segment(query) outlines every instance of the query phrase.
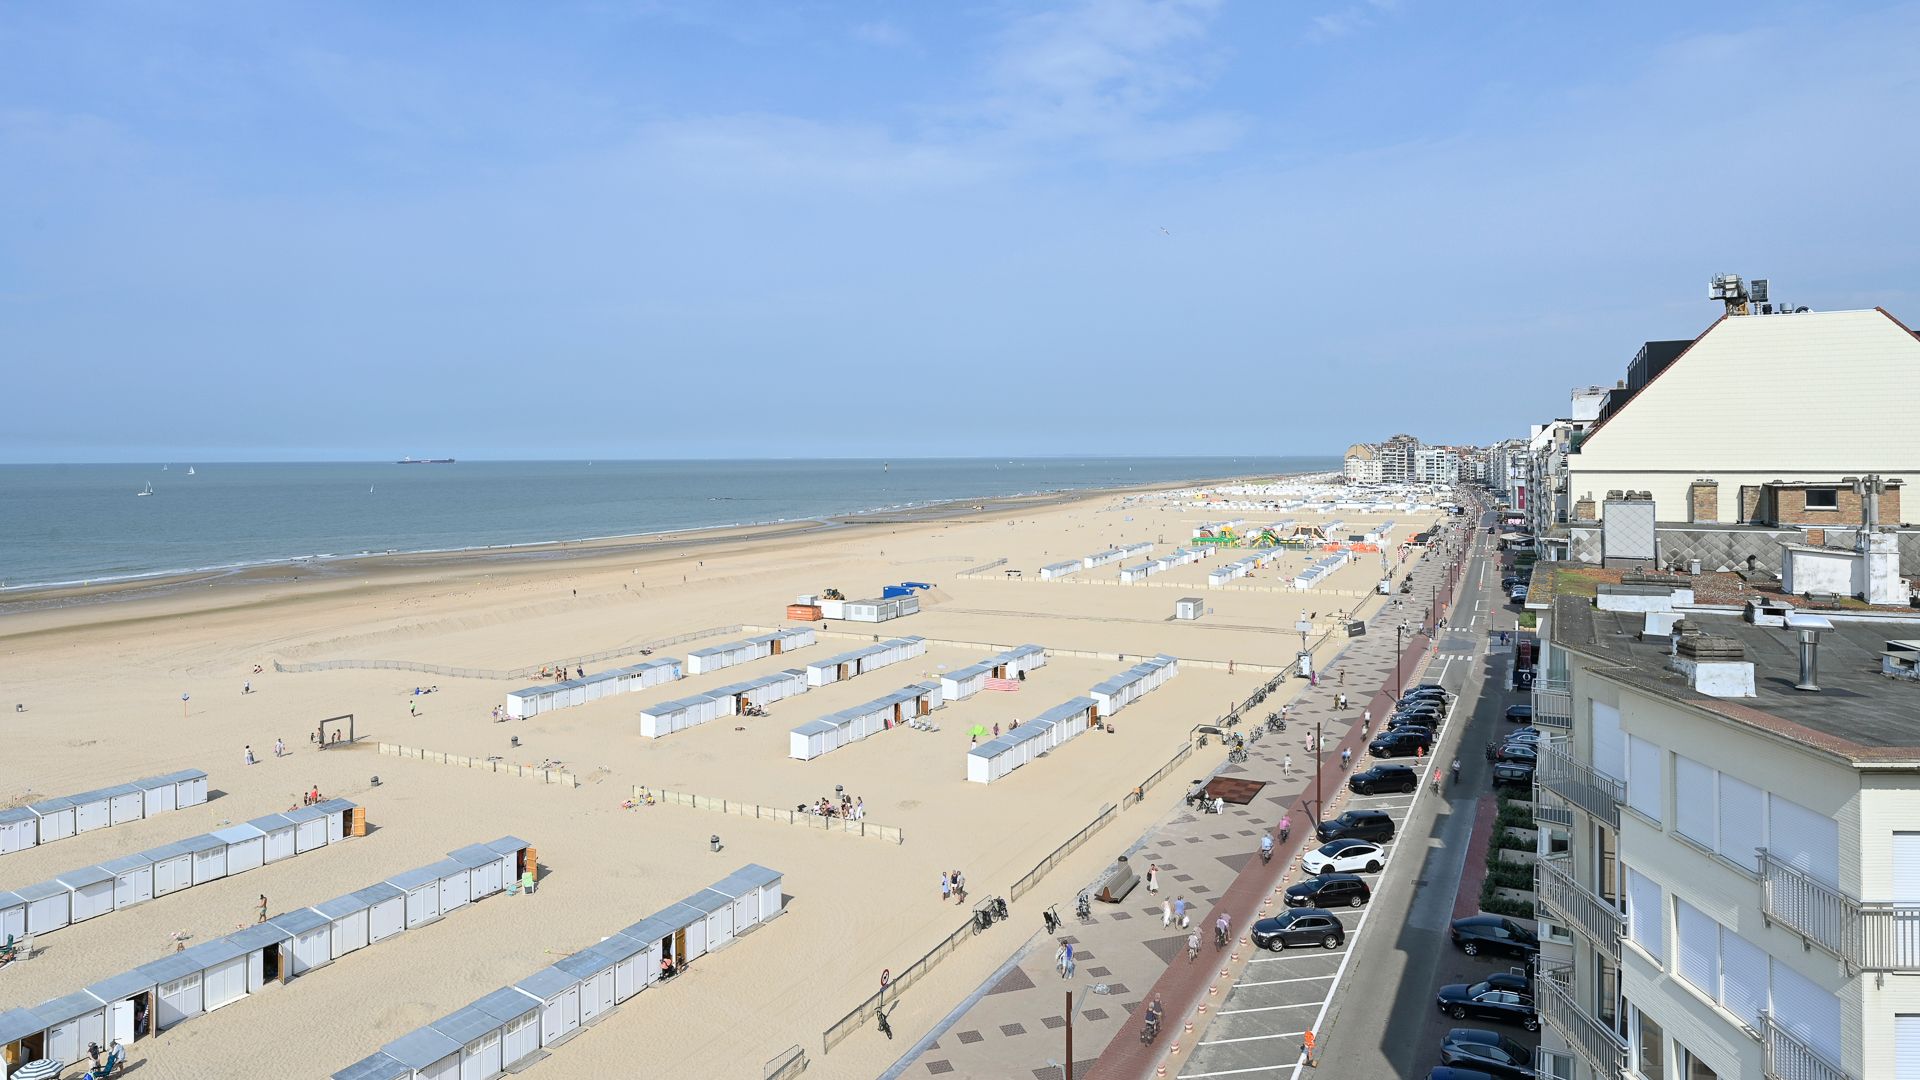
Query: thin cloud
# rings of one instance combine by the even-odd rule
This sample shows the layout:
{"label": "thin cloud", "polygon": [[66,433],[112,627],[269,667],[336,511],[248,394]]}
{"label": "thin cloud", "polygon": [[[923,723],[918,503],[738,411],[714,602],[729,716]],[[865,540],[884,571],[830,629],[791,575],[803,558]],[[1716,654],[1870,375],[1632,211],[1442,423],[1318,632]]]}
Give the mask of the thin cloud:
{"label": "thin cloud", "polygon": [[851,31],[853,37],[857,40],[870,45],[885,48],[898,48],[911,44],[912,38],[908,33],[895,23],[885,20],[874,20],[855,25]]}

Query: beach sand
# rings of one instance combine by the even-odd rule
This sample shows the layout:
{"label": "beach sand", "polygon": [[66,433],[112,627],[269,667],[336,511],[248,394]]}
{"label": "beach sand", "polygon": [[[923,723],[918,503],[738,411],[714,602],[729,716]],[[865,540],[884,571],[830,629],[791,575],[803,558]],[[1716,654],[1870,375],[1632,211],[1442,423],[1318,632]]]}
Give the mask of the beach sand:
{"label": "beach sand", "polygon": [[[1064,904],[1181,796],[1188,775],[1178,771],[1015,905],[1013,924],[961,944],[892,1013],[893,1043],[868,1029],[822,1056],[821,1031],[964,922],[968,909],[939,899],[939,873],[962,869],[977,900],[1007,886],[1175,754],[1194,725],[1211,721],[1298,652],[1297,619],[1313,616],[1315,638],[1337,627],[1337,614],[1378,602],[1379,557],[1364,554],[1311,591],[1276,590],[1317,555],[1297,554],[1226,589],[1207,589],[1205,576],[1237,551],[1123,587],[1109,565],[1057,583],[1036,581],[1038,566],[1144,538],[1167,554],[1200,522],[1229,515],[1125,501],[1108,493],[833,527],[664,538],[550,558],[386,560],[321,577],[151,590],[111,603],[32,607],[0,618],[7,693],[30,711],[9,715],[3,799],[46,798],[188,766],[208,770],[214,796],[206,805],[0,857],[0,890],[288,807],[309,786],[366,805],[372,834],[43,936],[41,957],[0,974],[1,1004],[35,1004],[164,955],[178,932],[200,942],[250,921],[260,892],[275,912],[317,903],[435,860],[452,848],[513,833],[536,846],[547,877],[534,897],[493,897],[134,1046],[146,1077],[320,1076],[756,861],[785,874],[786,913],[691,967],[687,977],[639,995],[553,1054],[562,1074],[749,1076],[792,1044],[808,1051],[812,1076],[875,1076],[1038,929],[1042,905]],[[379,658],[498,670],[533,665],[727,625],[778,626],[794,595],[835,587],[861,598],[901,579],[934,583],[919,615],[875,626],[832,621],[814,647],[527,720],[494,724],[488,713],[528,680],[464,678],[395,669],[278,673],[273,664]],[[893,729],[806,763],[787,758],[789,728],[1025,642],[1092,655],[1057,656],[1013,692],[986,692],[933,714],[941,732]],[[1194,662],[1116,717],[1117,733],[1090,732],[989,786],[964,782],[968,727],[1029,718],[1158,651]],[[850,649],[876,635],[928,637],[926,655],[773,704],[765,718],[726,718],[655,741],[638,736],[639,708]],[[904,829],[903,844],[674,806],[621,809],[635,784],[789,808],[844,788],[865,800],[868,821]],[[376,753],[378,741],[527,764],[554,758],[582,779],[579,789]],[[306,738],[320,718],[352,713],[362,746],[316,754]],[[1214,611],[1196,623],[1171,621],[1174,600],[1202,595]],[[668,656],[747,635],[741,630],[661,649]],[[1303,522],[1344,516],[1348,532],[1380,516],[1284,513]],[[1435,517],[1398,513],[1395,543]],[[1006,564],[966,579],[959,572],[1004,557]],[[1337,632],[1321,648],[1325,660],[1345,641]]]}

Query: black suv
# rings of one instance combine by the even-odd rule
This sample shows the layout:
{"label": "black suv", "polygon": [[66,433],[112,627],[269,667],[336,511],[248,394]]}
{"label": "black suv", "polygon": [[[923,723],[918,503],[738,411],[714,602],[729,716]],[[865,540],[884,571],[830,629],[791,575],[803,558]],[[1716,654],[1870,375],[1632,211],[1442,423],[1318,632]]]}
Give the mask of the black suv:
{"label": "black suv", "polygon": [[1533,707],[1529,704],[1509,706],[1505,711],[1505,719],[1509,722],[1523,724],[1530,724],[1533,719]]}
{"label": "black suv", "polygon": [[1383,843],[1391,841],[1395,832],[1394,822],[1386,812],[1378,810],[1348,810],[1336,818],[1320,822],[1315,829],[1322,843],[1340,839],[1357,839]]}
{"label": "black suv", "polygon": [[1357,875],[1347,874],[1324,874],[1301,881],[1288,887],[1283,896],[1288,907],[1315,907],[1323,909],[1337,907],[1361,907],[1370,900],[1371,892],[1365,880]]}
{"label": "black suv", "polygon": [[1419,782],[1418,777],[1412,768],[1403,765],[1381,764],[1355,774],[1349,779],[1349,787],[1355,794],[1368,795],[1392,792],[1412,792],[1416,790]]}
{"label": "black suv", "polygon": [[1534,783],[1535,766],[1532,762],[1510,761],[1495,762],[1492,771],[1492,785],[1497,786],[1505,785],[1530,786]]}
{"label": "black suv", "polygon": [[1415,756],[1416,752],[1423,753],[1432,747],[1432,733],[1422,728],[1414,727],[1388,731],[1374,738],[1369,745],[1369,753],[1376,758]]}
{"label": "black suv", "polygon": [[1481,914],[1453,920],[1450,926],[1450,935],[1454,943],[1470,957],[1484,953],[1502,954],[1530,961],[1539,953],[1538,939],[1535,934],[1510,918],[1497,915]]}
{"label": "black suv", "polygon": [[1277,916],[1258,920],[1252,927],[1251,939],[1254,946],[1278,952],[1288,946],[1319,946],[1332,950],[1344,943],[1346,934],[1341,922],[1327,910],[1309,907],[1289,910]]}

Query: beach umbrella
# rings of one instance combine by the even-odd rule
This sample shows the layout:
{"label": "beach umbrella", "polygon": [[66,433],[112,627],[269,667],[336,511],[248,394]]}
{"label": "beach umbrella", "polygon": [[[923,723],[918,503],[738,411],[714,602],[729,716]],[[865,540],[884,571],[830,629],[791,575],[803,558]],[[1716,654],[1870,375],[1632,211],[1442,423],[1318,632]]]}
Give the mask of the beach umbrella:
{"label": "beach umbrella", "polygon": [[11,1073],[11,1080],[49,1080],[60,1075],[64,1068],[64,1063],[56,1059],[42,1058],[27,1063]]}
{"label": "beach umbrella", "polygon": [[970,730],[969,735],[976,737],[988,735],[988,728],[982,724],[976,724]]}

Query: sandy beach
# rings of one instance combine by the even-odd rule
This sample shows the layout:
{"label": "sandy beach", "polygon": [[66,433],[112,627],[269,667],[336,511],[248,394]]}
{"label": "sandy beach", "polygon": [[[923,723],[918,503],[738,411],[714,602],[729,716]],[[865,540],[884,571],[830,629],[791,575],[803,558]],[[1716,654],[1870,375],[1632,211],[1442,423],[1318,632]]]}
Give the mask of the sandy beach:
{"label": "sandy beach", "polygon": [[[687,977],[640,995],[553,1054],[560,1074],[750,1076],[790,1045],[806,1048],[814,1076],[874,1076],[1038,929],[1041,905],[1068,902],[1123,846],[1176,803],[1184,784],[1165,783],[1054,872],[1016,911],[1012,929],[965,944],[905,996],[891,1023],[900,1038],[855,1037],[822,1056],[820,1032],[964,921],[967,909],[939,899],[940,872],[964,870],[975,898],[997,893],[1156,769],[1204,724],[1295,657],[1303,616],[1328,656],[1344,641],[1340,615],[1377,604],[1382,556],[1365,553],[1304,592],[1288,583],[1322,552],[1294,552],[1228,587],[1208,588],[1206,572],[1246,552],[1232,550],[1133,585],[1117,585],[1115,565],[1044,583],[1038,567],[1124,543],[1152,540],[1157,556],[1187,542],[1192,525],[1225,517],[1344,521],[1343,533],[1394,518],[1389,550],[1439,515],[1220,511],[1102,492],[866,520],[657,538],[534,556],[376,560],[341,573],[146,587],[108,603],[26,603],[0,618],[10,713],[2,800],[25,802],[179,768],[205,768],[214,796],[206,805],[0,857],[0,890],[281,809],[310,786],[366,806],[370,835],[45,935],[37,958],[0,973],[0,1007],[42,1002],[164,955],[178,933],[201,942],[248,922],[262,892],[275,912],[319,902],[437,859],[449,849],[511,833],[536,845],[546,876],[535,897],[496,897],[134,1045],[144,1077],[325,1076],[404,1034],[756,861],[785,874],[786,913],[693,965]],[[490,713],[526,681],[355,668],[295,673],[274,666],[363,659],[499,670],[630,648],[715,627],[779,627],[794,596],[836,587],[855,599],[902,580],[932,583],[918,615],[876,626],[830,621],[807,649],[520,721],[496,723]],[[937,711],[938,733],[895,728],[806,763],[787,758],[790,728],[1027,641],[1062,652],[1013,692],[985,692]],[[1185,660],[1180,675],[1120,713],[1112,733],[1090,732],[991,785],[966,783],[967,728],[1029,718],[1162,651]],[[764,718],[726,718],[654,741],[639,736],[640,708],[851,649],[875,636],[928,638],[926,655],[775,703]],[[903,844],[671,806],[621,808],[636,784],[790,808],[842,788],[864,799],[868,820],[904,830]],[[519,763],[559,762],[582,781],[577,789],[376,753],[377,741]],[[361,746],[317,754],[306,738],[321,718],[352,713]],[[1202,596],[1211,610],[1194,623],[1171,620],[1175,599]],[[661,648],[662,657],[747,635],[744,629]]]}

